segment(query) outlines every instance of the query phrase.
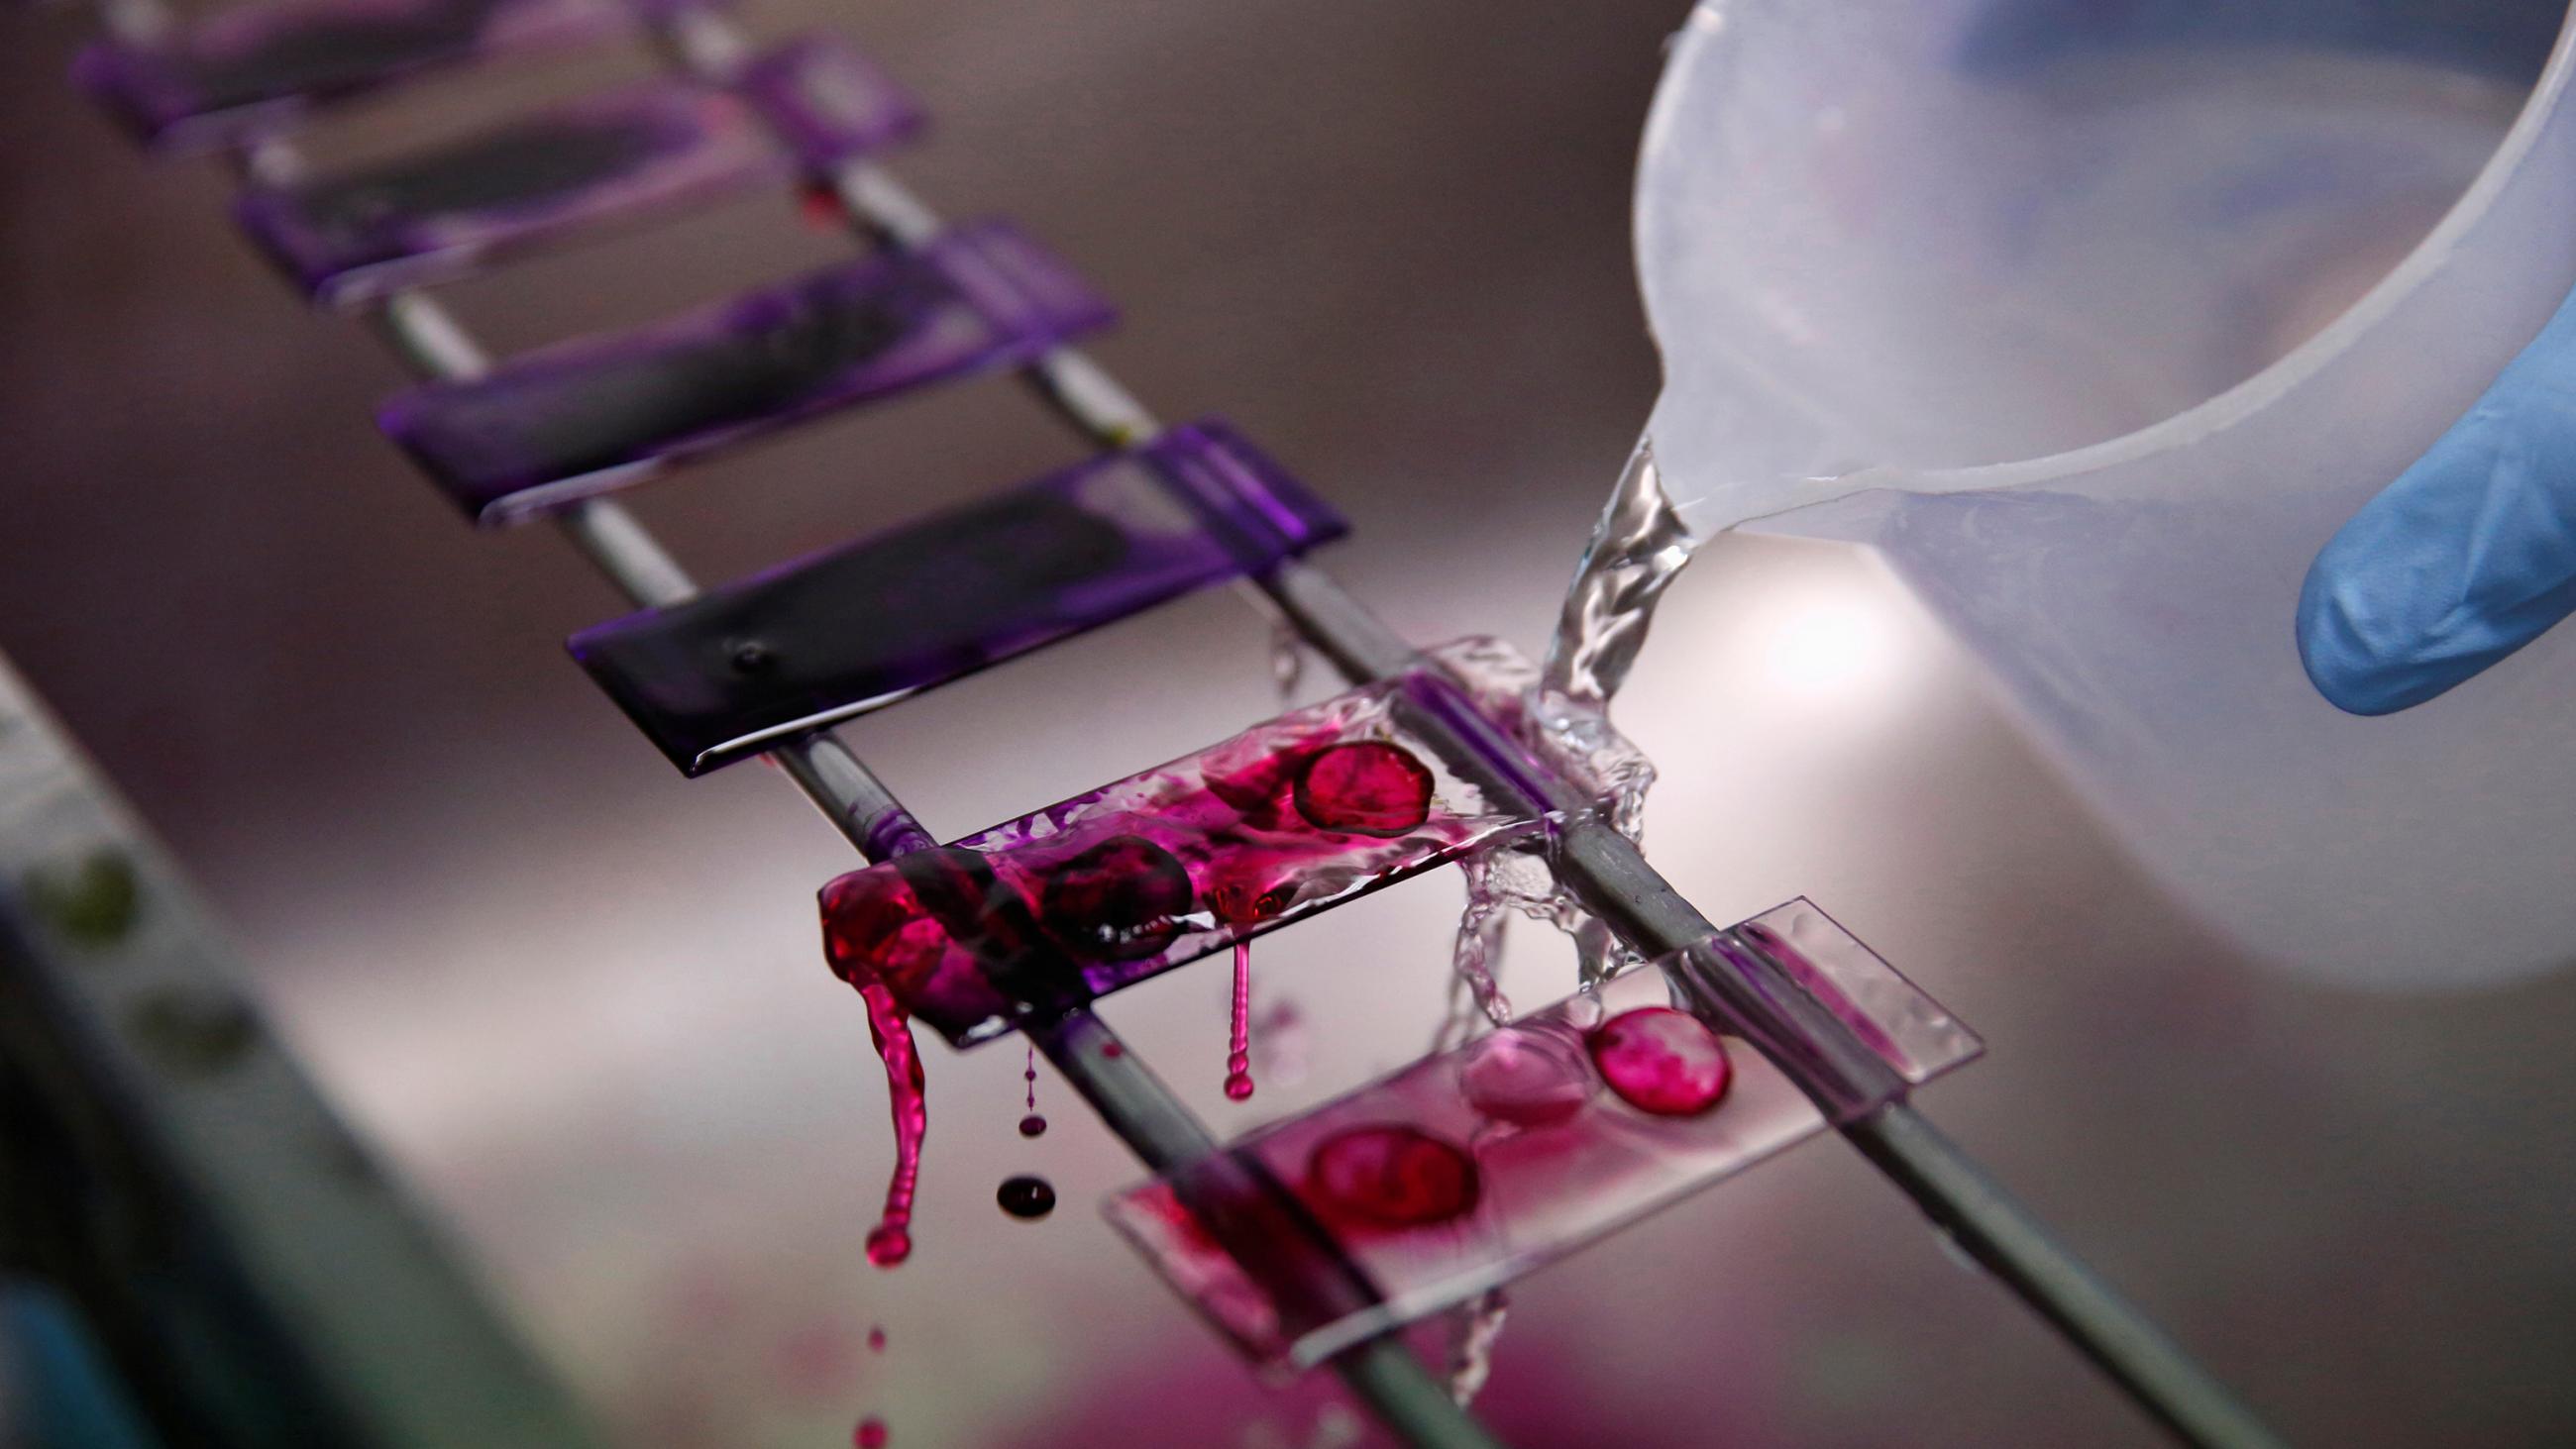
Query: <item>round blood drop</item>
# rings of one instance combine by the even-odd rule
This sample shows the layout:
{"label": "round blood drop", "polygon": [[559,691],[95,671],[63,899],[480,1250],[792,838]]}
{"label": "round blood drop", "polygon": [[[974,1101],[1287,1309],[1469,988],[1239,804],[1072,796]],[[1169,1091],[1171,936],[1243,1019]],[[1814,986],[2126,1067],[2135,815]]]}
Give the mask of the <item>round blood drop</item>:
{"label": "round blood drop", "polygon": [[908,1260],[912,1245],[906,1228],[898,1225],[880,1224],[869,1232],[865,1239],[865,1253],[871,1264],[880,1268],[892,1268]]}
{"label": "round blood drop", "polygon": [[1596,1090],[1593,1073],[1570,1033],[1507,1025],[1477,1040],[1464,1051],[1458,1070],[1459,1088],[1469,1104],[1489,1119],[1522,1127],[1540,1127],[1564,1121],[1580,1111]]}
{"label": "round blood drop", "polygon": [[1479,1174],[1471,1157],[1460,1147],[1408,1126],[1376,1125],[1345,1129],[1315,1146],[1308,1163],[1308,1188],[1323,1203],[1351,1217],[1388,1227],[1418,1227],[1452,1220],[1473,1211],[1480,1194]]}
{"label": "round blood drop", "polygon": [[1325,830],[1379,836],[1396,836],[1422,825],[1427,818],[1434,784],[1431,771],[1403,747],[1381,741],[1359,741],[1330,746],[1311,757],[1297,774],[1293,799],[1299,814],[1312,825]]}
{"label": "round blood drop", "polygon": [[1641,1111],[1660,1116],[1694,1116],[1715,1108],[1731,1083],[1732,1069],[1723,1046],[1714,1032],[1690,1014],[1668,1007],[1645,1007],[1613,1016],[1590,1034],[1587,1043],[1596,1068],[1614,1093]]}
{"label": "round blood drop", "polygon": [[1025,1138],[1035,1138],[1043,1135],[1048,1129],[1048,1121],[1042,1114],[1030,1113],[1020,1119],[1017,1126],[1018,1134]]}
{"label": "round blood drop", "polygon": [[1195,891],[1187,871],[1171,853],[1141,836],[1117,835],[1059,863],[1049,874],[1042,889],[1041,908],[1046,926],[1066,948],[1082,956],[1118,960],[1148,957],[1164,949],[1182,929],[1180,918],[1192,909]]}
{"label": "round blood drop", "polygon": [[1056,1194],[1051,1184],[1043,1178],[1031,1175],[1020,1175],[1005,1180],[997,1191],[997,1203],[1008,1215],[1025,1220],[1041,1219],[1050,1214],[1056,1205]]}

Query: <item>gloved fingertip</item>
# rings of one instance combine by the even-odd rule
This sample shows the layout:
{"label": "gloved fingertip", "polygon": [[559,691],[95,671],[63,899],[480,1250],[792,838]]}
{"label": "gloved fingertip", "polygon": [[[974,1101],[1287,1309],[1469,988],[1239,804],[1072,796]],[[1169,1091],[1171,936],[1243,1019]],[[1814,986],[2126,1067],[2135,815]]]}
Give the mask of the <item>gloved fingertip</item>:
{"label": "gloved fingertip", "polygon": [[2371,614],[2364,601],[2354,597],[2354,589],[2367,587],[2360,581],[2339,577],[2322,555],[2307,576],[2297,609],[2296,636],[2301,665],[2319,694],[2337,708],[2357,716],[2373,717],[2398,712],[2439,694],[2448,684],[2427,688],[2408,660],[2392,658],[2361,622]]}

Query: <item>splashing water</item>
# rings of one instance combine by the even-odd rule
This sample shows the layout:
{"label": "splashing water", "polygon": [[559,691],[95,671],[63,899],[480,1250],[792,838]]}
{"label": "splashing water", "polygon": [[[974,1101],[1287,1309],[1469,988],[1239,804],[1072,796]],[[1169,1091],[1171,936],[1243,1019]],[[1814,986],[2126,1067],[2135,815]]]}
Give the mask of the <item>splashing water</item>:
{"label": "splashing water", "polygon": [[[1543,741],[1563,756],[1583,761],[1611,803],[1611,824],[1630,840],[1641,840],[1645,799],[1656,777],[1651,762],[1611,731],[1607,710],[1645,643],[1659,599],[1702,542],[1686,526],[1664,486],[1649,443],[1641,440],[1600,516],[1567,592],[1546,659],[1530,725]],[[1596,960],[1595,950],[1586,949],[1587,978]]]}
{"label": "splashing water", "polygon": [[1499,852],[1479,852],[1460,861],[1467,896],[1453,946],[1449,1005],[1431,1043],[1432,1052],[1446,1051],[1472,1034],[1480,1017],[1488,1025],[1499,1026],[1510,1020],[1510,1005],[1493,972],[1502,947],[1509,908],[1518,904],[1497,878],[1509,868],[1511,857]]}
{"label": "splashing water", "polygon": [[1234,968],[1229,1033],[1229,1053],[1223,1089],[1228,1099],[1239,1102],[1249,1099],[1255,1090],[1250,1068],[1250,945],[1248,939],[1235,942],[1233,953]]}
{"label": "splashing water", "polygon": [[1507,1317],[1508,1301],[1503,1288],[1492,1288],[1461,1306],[1451,1315],[1447,1387],[1452,1400],[1463,1407],[1471,1404],[1491,1376],[1493,1350]]}
{"label": "splashing water", "polygon": [[1544,694],[1603,710],[1624,682],[1647,637],[1655,606],[1700,542],[1686,526],[1664,486],[1649,443],[1641,440],[1596,524],[1565,599],[1544,668]]}
{"label": "splashing water", "polygon": [[1274,686],[1283,704],[1292,702],[1304,677],[1306,654],[1302,636],[1292,622],[1283,616],[1272,620],[1269,661]]}
{"label": "splashing water", "polygon": [[[1610,824],[1631,840],[1642,839],[1645,800],[1657,775],[1650,761],[1609,727],[1608,708],[1646,640],[1655,606],[1698,545],[1665,490],[1649,444],[1641,439],[1598,520],[1566,595],[1539,683],[1522,724],[1532,743],[1584,773],[1608,802]],[[1455,943],[1449,1007],[1432,1043],[1435,1052],[1465,1041],[1481,1023],[1497,1027],[1510,1020],[1511,1008],[1494,974],[1511,914],[1546,922],[1574,938],[1582,984],[1592,987],[1627,962],[1628,949],[1577,905],[1541,861],[1522,850],[1497,846],[1462,860],[1467,894]],[[1481,1389],[1490,1371],[1490,1353],[1506,1317],[1503,1296],[1496,1289],[1452,1311],[1450,1392],[1463,1405]]]}

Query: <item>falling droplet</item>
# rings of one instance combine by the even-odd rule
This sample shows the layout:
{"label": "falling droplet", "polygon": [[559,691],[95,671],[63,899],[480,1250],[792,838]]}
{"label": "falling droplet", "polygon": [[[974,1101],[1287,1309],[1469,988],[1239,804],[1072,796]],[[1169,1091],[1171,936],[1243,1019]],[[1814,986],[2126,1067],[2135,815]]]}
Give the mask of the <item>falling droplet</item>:
{"label": "falling droplet", "polygon": [[1047,1130],[1049,1124],[1045,1116],[1032,1112],[1019,1119],[1018,1128],[1019,1134],[1025,1138],[1035,1138],[1043,1135]]}
{"label": "falling droplet", "polygon": [[914,1200],[927,1121],[924,1073],[904,1008],[883,984],[871,981],[859,987],[867,1012],[871,1035],[886,1072],[898,1156],[878,1224],[868,1234],[864,1246],[870,1263],[888,1269],[905,1261],[911,1250],[908,1226]]}
{"label": "falling droplet", "polygon": [[883,1353],[888,1338],[882,1326],[871,1326],[866,1337],[866,1345],[871,1352]]}
{"label": "falling droplet", "polygon": [[1050,1214],[1056,1205],[1056,1194],[1051,1184],[1043,1178],[1031,1175],[1020,1175],[1004,1180],[997,1192],[997,1203],[1008,1215],[1025,1220],[1039,1220]]}
{"label": "falling droplet", "polygon": [[1231,1100],[1240,1102],[1250,1098],[1256,1090],[1250,1072],[1250,946],[1248,940],[1238,940],[1234,947],[1234,965],[1227,1072],[1224,1084],[1225,1095]]}
{"label": "falling droplet", "polygon": [[1272,622],[1270,658],[1273,682],[1283,702],[1292,701],[1304,674],[1305,656],[1302,637],[1294,625],[1283,617]]}
{"label": "falling droplet", "polygon": [[872,1416],[860,1421],[851,1437],[855,1449],[884,1449],[889,1439],[887,1428],[881,1419]]}

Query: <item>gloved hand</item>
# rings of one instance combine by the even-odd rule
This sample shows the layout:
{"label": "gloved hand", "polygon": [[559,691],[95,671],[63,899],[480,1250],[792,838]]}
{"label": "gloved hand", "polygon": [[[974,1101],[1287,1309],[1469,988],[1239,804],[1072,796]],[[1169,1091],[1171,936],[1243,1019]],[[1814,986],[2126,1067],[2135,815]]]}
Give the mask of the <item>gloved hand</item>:
{"label": "gloved hand", "polygon": [[2454,687],[2529,642],[2576,608],[2576,297],[2572,297],[2461,420],[2341,529],[2319,554],[2306,577],[2297,611],[2297,643],[2309,677],[2328,701],[2354,714],[2381,715],[2411,707]]}

